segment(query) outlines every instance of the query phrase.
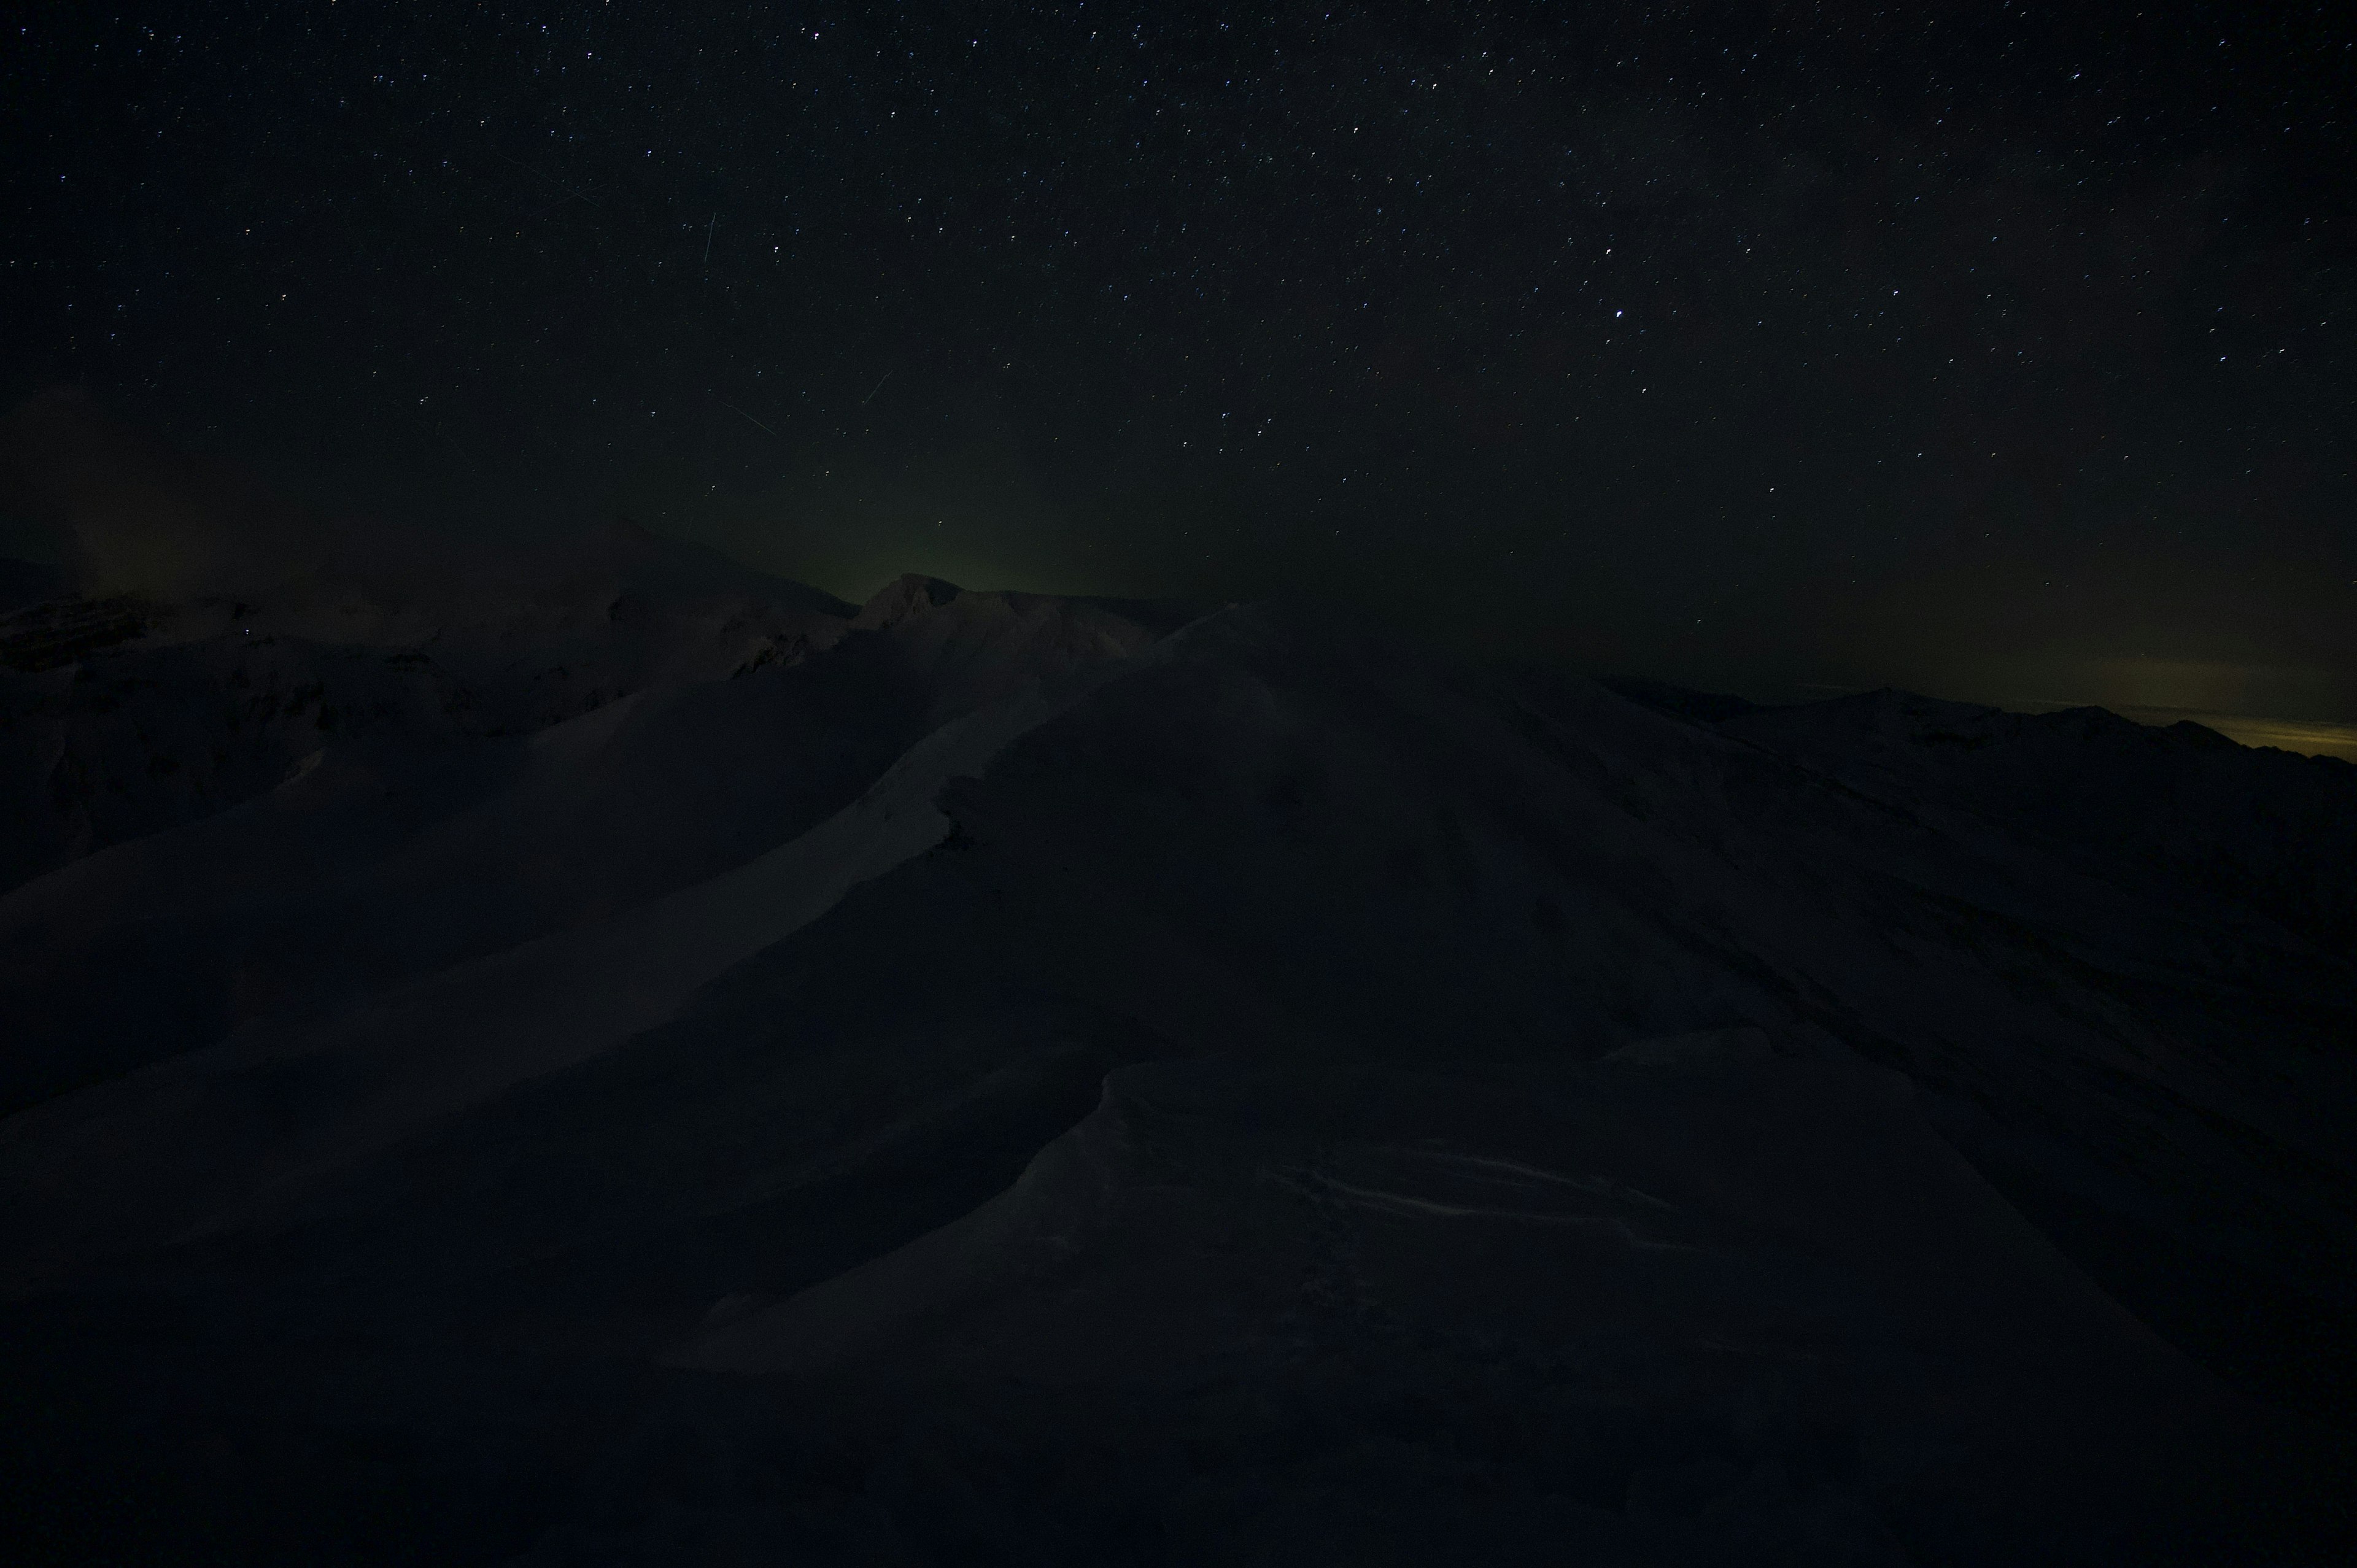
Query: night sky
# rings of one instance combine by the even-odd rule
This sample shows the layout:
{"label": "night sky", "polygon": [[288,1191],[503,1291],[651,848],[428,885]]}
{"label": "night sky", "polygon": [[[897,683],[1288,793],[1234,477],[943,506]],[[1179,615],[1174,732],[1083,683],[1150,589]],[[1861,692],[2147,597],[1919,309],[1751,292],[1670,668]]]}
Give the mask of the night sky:
{"label": "night sky", "polygon": [[[121,414],[382,526],[534,536],[628,518],[856,598],[906,569],[985,587],[1239,598],[1287,591],[1361,605],[1461,643],[1775,695],[1893,683],[1972,699],[2357,723],[2357,13],[2340,5],[422,5],[16,6],[5,47],[0,393],[75,382]],[[21,519],[0,546],[41,550]]]}

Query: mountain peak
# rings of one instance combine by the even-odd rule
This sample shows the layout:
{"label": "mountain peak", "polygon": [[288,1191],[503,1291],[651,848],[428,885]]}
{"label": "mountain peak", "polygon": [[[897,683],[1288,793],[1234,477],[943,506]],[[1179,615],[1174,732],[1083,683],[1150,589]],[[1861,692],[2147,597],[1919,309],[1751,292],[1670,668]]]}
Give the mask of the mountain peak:
{"label": "mountain peak", "polygon": [[948,604],[964,593],[961,587],[945,580],[912,572],[905,574],[877,592],[862,607],[851,622],[855,629],[881,630],[935,607]]}

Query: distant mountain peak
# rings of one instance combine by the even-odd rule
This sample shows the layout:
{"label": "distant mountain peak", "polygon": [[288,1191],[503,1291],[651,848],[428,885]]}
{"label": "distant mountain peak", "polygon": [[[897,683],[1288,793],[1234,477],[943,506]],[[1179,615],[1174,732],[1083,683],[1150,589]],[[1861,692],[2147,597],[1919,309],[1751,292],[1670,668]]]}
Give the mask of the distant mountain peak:
{"label": "distant mountain peak", "polygon": [[903,575],[873,596],[852,620],[854,629],[885,630],[912,617],[952,602],[965,592],[958,585],[940,578],[912,573]]}

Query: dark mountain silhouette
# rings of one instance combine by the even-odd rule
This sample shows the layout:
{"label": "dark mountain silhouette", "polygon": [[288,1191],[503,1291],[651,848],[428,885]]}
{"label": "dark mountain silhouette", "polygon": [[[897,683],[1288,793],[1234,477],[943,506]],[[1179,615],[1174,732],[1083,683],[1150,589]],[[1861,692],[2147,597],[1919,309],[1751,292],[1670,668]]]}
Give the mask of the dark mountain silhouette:
{"label": "dark mountain silhouette", "polygon": [[2117,1563],[2340,1560],[2357,1410],[2357,769],[2085,711],[2032,717],[1889,693],[1792,707],[1436,659],[1323,613],[985,594],[912,575],[856,607],[624,528],[542,555],[465,555],[426,573],[349,558],[228,593],[96,580],[16,610],[2,632],[7,891],[0,898],[0,1322],[12,1537],[40,1561]]}

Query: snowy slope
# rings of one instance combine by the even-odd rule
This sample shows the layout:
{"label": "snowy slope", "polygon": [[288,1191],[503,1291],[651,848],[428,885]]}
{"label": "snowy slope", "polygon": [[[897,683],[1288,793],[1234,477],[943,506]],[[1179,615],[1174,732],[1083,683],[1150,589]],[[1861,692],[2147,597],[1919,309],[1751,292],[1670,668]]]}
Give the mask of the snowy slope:
{"label": "snowy slope", "polygon": [[74,954],[94,972],[149,908],[176,954],[222,930],[300,970],[304,950],[252,909],[359,955],[344,989],[184,1035],[0,1122],[0,1272],[17,1386],[45,1391],[17,1457],[54,1480],[57,1538],[138,1548],[138,1526],[75,1485],[179,1498],[200,1463],[230,1502],[155,1505],[254,1556],[585,1561],[2216,1562],[2259,1546],[2327,1562],[2348,1485],[2357,1295],[2357,983],[2332,874],[2357,773],[2173,736],[1937,709],[1903,696],[1788,711],[1641,701],[1567,676],[1454,668],[1316,616],[1234,607],[1177,627],[1139,609],[955,590],[906,579],[791,666],[658,685],[522,738],[338,757],[230,811],[84,858],[0,903],[24,998]]}
{"label": "snowy slope", "polygon": [[[1526,1552],[1534,1540],[1605,1557],[1908,1563],[1931,1543],[1964,1559],[2086,1561],[2146,1535],[2140,1514],[2157,1476],[2176,1476],[2188,1430],[2267,1441],[2252,1416],[2084,1281],[1936,1135],[1898,1074],[1777,1056],[1759,1033],[1736,1030],[1631,1047],[1599,1062],[1450,1076],[1360,1067],[1309,1069],[1164,1062],[1114,1072],[1099,1106],[999,1196],[954,1224],[769,1308],[740,1307],[689,1341],[682,1363],[792,1380],[868,1426],[905,1419],[939,1385],[1026,1391],[1033,1423],[996,1434],[996,1465],[1054,1494],[1053,1446],[1071,1429],[1147,1450],[1158,1440],[1278,1451],[1225,1466],[1190,1465],[1166,1510],[1182,1560],[1461,1560]],[[1356,1476],[1325,1474],[1282,1453],[1300,1410],[1322,1403],[1345,1416]],[[1457,1444],[1485,1424],[1514,1445],[1512,1465]],[[1838,1431],[1856,1447],[1836,1455],[1811,1436]],[[1101,1429],[1109,1390],[1127,1431]],[[1218,1407],[1252,1390],[1243,1421]],[[1454,1502],[1481,1486],[1478,1513]]]}
{"label": "snowy slope", "polygon": [[[215,1042],[247,1022],[321,1016],[388,984],[607,917],[728,870],[796,836],[854,800],[922,736],[1040,680],[1062,676],[1143,646],[1154,635],[1129,610],[935,586],[943,600],[919,621],[887,615],[908,586],[895,584],[862,618],[821,622],[813,645],[775,662],[676,669],[590,712],[508,738],[383,725],[356,734],[302,726],[312,747],[276,786],[221,811],[98,851],[0,897],[0,998],[18,1025],[0,1074],[0,1108],[14,1108],[83,1081]],[[105,715],[119,731],[155,732],[136,713]],[[172,711],[200,709],[207,690]],[[106,983],[130,969],[137,984]]]}

